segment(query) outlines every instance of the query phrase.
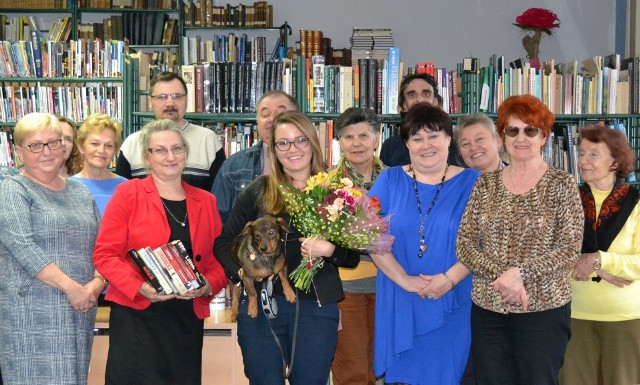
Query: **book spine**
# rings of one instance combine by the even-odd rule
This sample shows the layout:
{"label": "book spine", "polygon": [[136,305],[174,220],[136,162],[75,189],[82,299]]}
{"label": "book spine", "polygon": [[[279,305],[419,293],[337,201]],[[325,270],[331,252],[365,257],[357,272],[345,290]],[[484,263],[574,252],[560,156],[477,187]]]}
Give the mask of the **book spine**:
{"label": "book spine", "polygon": [[166,245],[171,254],[180,267],[180,269],[184,274],[185,280],[189,282],[192,288],[192,290],[201,287],[194,273],[186,263],[180,252],[175,244],[178,241],[174,241]]}
{"label": "book spine", "polygon": [[197,268],[192,258],[188,253],[186,249],[181,241],[175,241],[176,248],[180,253],[186,263],[191,269],[196,277],[201,288],[202,287],[206,286],[206,282],[204,278]]}
{"label": "book spine", "polygon": [[134,249],[129,249],[128,254],[136,265],[137,265],[140,270],[145,276],[149,284],[155,289],[158,294],[163,294],[165,293],[164,289],[160,283],[158,279],[149,266],[146,265],[146,264]]}
{"label": "book spine", "polygon": [[176,292],[175,288],[170,281],[170,277],[162,265],[160,265],[149,248],[142,248],[137,251],[138,254],[155,275],[164,290],[164,294],[171,294]]}
{"label": "book spine", "polygon": [[183,269],[179,262],[180,257],[176,252],[175,254],[169,244],[165,245],[161,246],[161,250],[164,254],[178,276],[180,280],[188,291],[195,289],[190,279],[187,274]]}
{"label": "book spine", "polygon": [[165,254],[160,247],[151,251],[161,265],[163,265],[169,275],[171,281],[174,286],[177,290],[178,294],[183,295],[188,291],[186,287],[172,265],[168,258]]}

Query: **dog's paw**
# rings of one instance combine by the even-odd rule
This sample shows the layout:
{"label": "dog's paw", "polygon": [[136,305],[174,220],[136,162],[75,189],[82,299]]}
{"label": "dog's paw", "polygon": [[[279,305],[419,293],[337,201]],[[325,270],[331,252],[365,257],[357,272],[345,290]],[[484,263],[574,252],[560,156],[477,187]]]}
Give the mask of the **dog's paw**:
{"label": "dog's paw", "polygon": [[293,303],[295,303],[296,299],[296,297],[295,293],[292,292],[290,293],[285,292],[285,296],[288,302]]}
{"label": "dog's paw", "polygon": [[231,322],[235,322],[237,321],[237,317],[238,315],[237,311],[235,312],[232,311],[231,316]]}

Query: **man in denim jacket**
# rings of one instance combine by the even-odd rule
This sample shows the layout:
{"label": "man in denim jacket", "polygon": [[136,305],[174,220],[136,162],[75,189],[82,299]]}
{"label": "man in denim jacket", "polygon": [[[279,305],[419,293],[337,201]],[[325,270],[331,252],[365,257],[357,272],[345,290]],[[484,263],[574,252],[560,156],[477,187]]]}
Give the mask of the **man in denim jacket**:
{"label": "man in denim jacket", "polygon": [[236,199],[245,188],[258,176],[269,173],[269,166],[267,148],[271,141],[271,126],[275,117],[284,111],[298,110],[298,105],[295,99],[282,91],[275,90],[264,93],[258,101],[256,111],[257,128],[260,141],[251,147],[237,152],[226,159],[222,165],[212,187],[211,192],[216,196],[218,208],[223,223],[225,223]]}

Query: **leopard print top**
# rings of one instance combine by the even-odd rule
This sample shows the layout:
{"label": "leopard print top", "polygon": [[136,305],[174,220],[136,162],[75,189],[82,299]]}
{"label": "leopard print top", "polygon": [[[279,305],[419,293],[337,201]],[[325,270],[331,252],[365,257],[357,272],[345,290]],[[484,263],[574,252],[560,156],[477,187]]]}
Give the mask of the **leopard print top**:
{"label": "leopard print top", "polygon": [[489,285],[510,267],[519,267],[529,299],[529,312],[558,308],[571,300],[569,276],[580,254],[583,235],[584,216],[577,185],[572,176],[551,166],[533,189],[523,194],[515,195],[506,189],[502,181],[502,170],[484,174],[478,179],[467,205],[460,227],[457,240],[458,259],[473,273],[472,301],[477,305],[488,310],[501,313],[525,313],[521,306],[503,302],[499,293]]}

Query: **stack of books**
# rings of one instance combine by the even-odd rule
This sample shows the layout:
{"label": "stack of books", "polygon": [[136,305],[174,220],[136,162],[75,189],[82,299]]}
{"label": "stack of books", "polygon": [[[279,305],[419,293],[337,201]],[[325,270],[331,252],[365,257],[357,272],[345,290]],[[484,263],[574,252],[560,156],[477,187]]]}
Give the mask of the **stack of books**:
{"label": "stack of books", "polygon": [[355,67],[359,59],[374,59],[383,60],[387,59],[388,49],[394,47],[394,43],[391,29],[381,28],[364,28],[354,27],[351,39],[352,63]]}
{"label": "stack of books", "polygon": [[166,295],[171,294],[176,294],[183,295],[190,291],[206,286],[206,282],[196,267],[191,256],[187,252],[182,242],[178,240],[163,245],[153,250],[149,247],[142,248],[137,251],[133,249],[129,250],[128,254],[143,273],[151,286],[160,294]]}

